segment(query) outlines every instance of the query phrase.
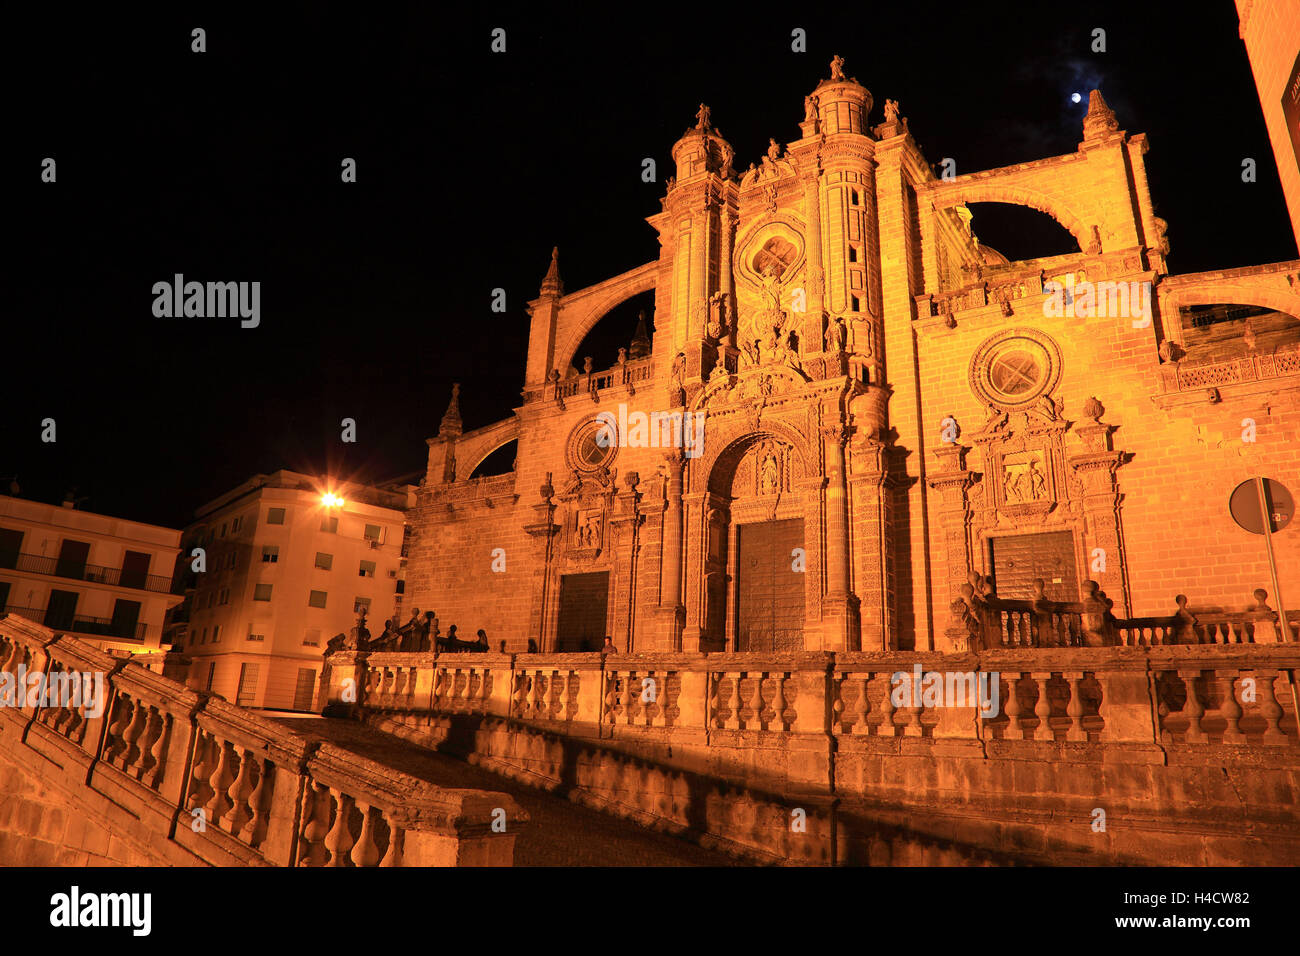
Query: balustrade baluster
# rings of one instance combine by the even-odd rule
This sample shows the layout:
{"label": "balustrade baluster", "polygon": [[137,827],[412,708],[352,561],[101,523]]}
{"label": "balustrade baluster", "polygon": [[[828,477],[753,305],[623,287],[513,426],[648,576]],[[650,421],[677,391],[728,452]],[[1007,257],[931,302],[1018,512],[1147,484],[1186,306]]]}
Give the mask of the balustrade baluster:
{"label": "balustrade baluster", "polygon": [[358,801],[356,805],[362,816],[362,827],[356,843],[352,849],[350,858],[356,867],[374,867],[380,860],[380,855],[373,836],[372,809],[369,805]]}
{"label": "balustrade baluster", "polygon": [[1183,682],[1185,690],[1185,700],[1183,712],[1188,722],[1185,738],[1188,743],[1197,743],[1204,742],[1207,738],[1202,725],[1202,718],[1205,711],[1197,693],[1196,684],[1201,672],[1194,670],[1178,670],[1178,675]]}
{"label": "balustrade baluster", "polygon": [[1226,720],[1226,726],[1223,737],[1223,743],[1244,743],[1246,739],[1245,735],[1241,732],[1238,725],[1243,711],[1235,697],[1236,674],[1216,675],[1223,690],[1223,701],[1220,710],[1220,715]]}
{"label": "balustrade baluster", "polygon": [[336,805],[335,823],[325,838],[325,847],[330,855],[327,865],[331,867],[343,867],[347,865],[348,854],[354,844],[353,836],[350,831],[348,818],[353,801],[347,794],[334,788],[329,788],[329,793]]}
{"label": "balustrade baluster", "polygon": [[728,681],[728,714],[724,724],[725,729],[740,730],[741,684],[744,672],[728,672],[726,676]]}
{"label": "balustrade baluster", "polygon": [[211,795],[207,782],[213,767],[214,761],[211,755],[211,749],[215,744],[214,738],[200,730],[196,737],[194,763],[191,772],[191,781],[188,810],[192,812],[201,807],[205,807]]}
{"label": "balustrade baluster", "polygon": [[1051,673],[1033,673],[1033,677],[1038,686],[1038,698],[1035,704],[1034,712],[1038,720],[1038,724],[1033,733],[1033,739],[1038,739],[1045,730],[1045,739],[1049,741],[1053,740],[1054,736],[1050,723],[1052,708],[1048,691],[1048,687],[1051,677]]}
{"label": "balustrade baluster", "polygon": [[892,737],[897,735],[894,719],[895,710],[892,698],[892,677],[887,671],[884,675],[885,683],[883,690],[880,709],[882,717],[876,728],[876,735]]}
{"label": "balustrade baluster", "polygon": [[1279,675],[1279,671],[1269,670],[1255,670],[1254,675],[1259,693],[1259,704],[1260,712],[1266,723],[1266,729],[1263,736],[1264,744],[1285,746],[1288,742],[1287,736],[1280,728],[1280,721],[1283,711],[1276,697],[1275,690],[1275,681]]}
{"label": "balustrade baluster", "polygon": [[134,703],[131,698],[123,694],[118,694],[114,705],[114,716],[109,728],[104,757],[107,762],[115,763],[118,754],[124,751],[127,745],[122,734],[134,716]]}
{"label": "balustrade baluster", "polygon": [[162,736],[163,718],[161,713],[156,707],[148,706],[147,715],[143,735],[140,742],[139,779],[143,782],[148,775],[152,778],[151,772],[157,766],[159,755],[154,751]]}
{"label": "balustrade baluster", "polygon": [[244,826],[252,817],[252,811],[247,802],[247,798],[252,789],[251,769],[252,757],[250,750],[241,746],[237,748],[237,758],[239,762],[239,769],[225,795],[232,806],[227,822],[228,831],[232,836],[239,838]]}
{"label": "balustrade baluster", "polygon": [[397,867],[401,865],[401,859],[402,831],[392,825],[391,821],[387,821],[389,827],[388,842],[383,858],[379,864],[381,868]]}
{"label": "balustrade baluster", "polygon": [[303,818],[304,822],[301,837],[302,842],[299,866],[322,866],[325,861],[325,838],[329,831],[329,820],[330,798],[328,789],[321,783],[312,781],[305,791],[304,798],[305,804]]}
{"label": "balustrade baluster", "polygon": [[227,741],[218,741],[219,754],[216,768],[209,779],[209,785],[213,792],[208,808],[208,823],[217,826],[233,805],[225,794],[234,776],[231,763],[234,756],[233,745]]}
{"label": "balustrade baluster", "polygon": [[903,709],[908,718],[903,728],[904,736],[924,737],[924,729],[921,718],[924,711],[924,706],[922,698],[922,687],[923,679],[917,679],[915,674],[907,674],[904,679],[910,683],[910,704]]}
{"label": "balustrade baluster", "polygon": [[267,808],[264,804],[268,791],[268,777],[274,773],[274,767],[269,761],[254,760],[250,757],[256,776],[256,784],[248,799],[253,815],[249,828],[248,844],[255,848],[259,847],[265,836],[269,824]]}
{"label": "balustrade baluster", "polygon": [[852,729],[855,736],[867,735],[870,731],[867,720],[871,707],[868,690],[871,677],[871,673],[867,673],[857,679],[857,683],[859,692],[857,713],[854,725]]}
{"label": "balustrade baluster", "polygon": [[1021,718],[1023,709],[1018,697],[1018,684],[1023,675],[1019,672],[1005,672],[1003,676],[1008,686],[1008,699],[1004,709],[1008,719],[1008,737],[1013,733],[1018,734],[1019,739],[1032,739]]}
{"label": "balustrade baluster", "polygon": [[[754,682],[753,693],[750,705],[753,712],[753,729],[762,729],[762,714],[764,706],[764,699],[762,693],[762,687],[765,676],[765,672],[751,672],[751,678]],[[751,729],[747,720],[745,729]]]}
{"label": "balustrade baluster", "polygon": [[[784,731],[788,729],[785,717],[785,712],[787,705],[785,694],[785,686],[790,674],[784,672],[780,672],[773,675],[774,691],[772,706],[774,714],[772,723],[777,731]],[[841,701],[843,683],[841,681]]]}
{"label": "balustrade baluster", "polygon": [[1083,719],[1085,711],[1082,692],[1082,684],[1085,675],[1081,672],[1061,675],[1066,679],[1070,694],[1066,712],[1071,721],[1066,737],[1067,741],[1086,742],[1088,738],[1083,723]]}

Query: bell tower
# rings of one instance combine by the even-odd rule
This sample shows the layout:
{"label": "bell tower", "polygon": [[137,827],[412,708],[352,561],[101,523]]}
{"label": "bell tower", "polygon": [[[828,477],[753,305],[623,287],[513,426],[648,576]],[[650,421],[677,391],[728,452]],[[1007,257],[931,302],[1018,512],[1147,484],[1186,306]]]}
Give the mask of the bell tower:
{"label": "bell tower", "polygon": [[[737,179],[733,169],[734,149],[712,124],[709,107],[701,103],[693,126],[672,147],[676,175],[668,180],[662,213],[647,219],[658,231],[663,249],[659,315],[669,314],[671,322],[656,321],[655,354],[670,357],[666,365],[678,367],[681,381],[669,382],[670,399],[682,390],[691,395],[716,364],[721,351],[732,370],[736,369],[735,310],[732,251],[737,220]],[[685,357],[684,364],[675,359],[680,354]]]}

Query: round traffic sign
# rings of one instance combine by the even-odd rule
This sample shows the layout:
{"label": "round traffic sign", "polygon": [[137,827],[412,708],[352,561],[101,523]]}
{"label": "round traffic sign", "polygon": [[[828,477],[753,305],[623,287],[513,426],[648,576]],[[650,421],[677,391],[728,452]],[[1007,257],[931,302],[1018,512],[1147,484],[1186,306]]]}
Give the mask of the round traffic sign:
{"label": "round traffic sign", "polygon": [[[1259,495],[1255,478],[1239,484],[1231,494],[1229,504],[1230,513],[1238,525],[1249,532],[1256,534],[1265,534],[1265,527],[1260,505]],[[1288,489],[1279,482],[1267,478],[1263,479],[1265,501],[1270,519],[1270,531],[1275,533],[1286,527],[1295,515],[1295,501]]]}

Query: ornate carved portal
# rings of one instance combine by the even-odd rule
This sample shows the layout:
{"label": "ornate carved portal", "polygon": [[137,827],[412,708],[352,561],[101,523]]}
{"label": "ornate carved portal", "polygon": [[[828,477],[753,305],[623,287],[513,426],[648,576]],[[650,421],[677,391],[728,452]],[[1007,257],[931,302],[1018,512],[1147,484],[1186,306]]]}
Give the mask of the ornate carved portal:
{"label": "ornate carved portal", "polygon": [[[1115,603],[1117,613],[1129,611],[1120,520],[1120,496],[1116,475],[1124,456],[1110,447],[1112,427],[1094,419],[1079,426],[1060,417],[1061,403],[1044,397],[1027,407],[1009,410],[991,405],[985,427],[971,437],[972,446],[949,444],[933,450],[940,465],[928,482],[938,494],[938,510],[948,571],[948,590],[954,598],[973,571],[989,577],[993,574],[993,541],[1006,537],[1069,532],[1073,545],[1074,564],[1083,580],[1094,579]],[[1101,415],[1101,405],[1091,399],[1084,413]],[[968,469],[968,453],[974,452],[976,469]],[[1070,595],[1069,600],[1081,600],[1083,595]]]}
{"label": "ornate carved portal", "polygon": [[[737,650],[737,626],[742,620],[762,631],[762,622],[775,622],[786,645],[798,635],[800,650],[806,617],[804,607],[810,583],[816,584],[816,575],[808,575],[805,548],[806,525],[803,462],[791,442],[765,430],[729,442],[727,449],[711,463],[705,489],[686,496],[688,518],[688,577],[699,582],[698,591],[688,594],[687,627],[698,633],[701,651]],[[787,539],[795,526],[800,554],[764,555],[763,567],[740,568],[742,543],[751,560],[761,556],[754,550],[755,542],[767,541],[766,532],[779,527]],[[788,613],[792,604],[790,587],[798,588],[797,624],[792,627],[771,603],[777,600]],[[775,649],[774,645],[740,648],[756,650]]]}

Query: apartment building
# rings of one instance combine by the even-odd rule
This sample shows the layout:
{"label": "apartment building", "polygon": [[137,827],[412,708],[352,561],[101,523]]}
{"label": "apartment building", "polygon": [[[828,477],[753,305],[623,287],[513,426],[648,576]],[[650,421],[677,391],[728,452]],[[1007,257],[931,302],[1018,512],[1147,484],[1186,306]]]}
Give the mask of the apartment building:
{"label": "apartment building", "polygon": [[398,612],[401,597],[405,511],[413,504],[415,487],[407,485],[368,486],[281,470],[269,475],[257,475],[197,510],[195,523],[184,530],[186,604],[172,617],[170,637],[191,659],[188,683],[194,688],[210,690],[242,705],[275,709],[311,710],[323,650],[330,637],[351,628],[362,605],[378,625]]}
{"label": "apartment building", "polygon": [[173,592],[173,573],[182,534],[177,530],[78,510],[72,498],[59,505],[0,495],[0,605],[4,612],[20,615],[48,627],[88,640],[115,654],[156,652],[162,643],[164,618],[167,612],[184,599]]}

